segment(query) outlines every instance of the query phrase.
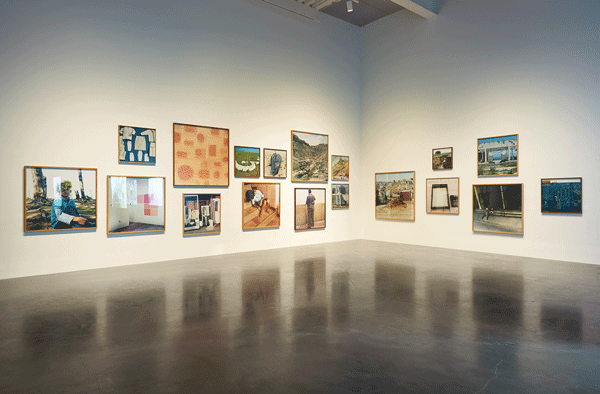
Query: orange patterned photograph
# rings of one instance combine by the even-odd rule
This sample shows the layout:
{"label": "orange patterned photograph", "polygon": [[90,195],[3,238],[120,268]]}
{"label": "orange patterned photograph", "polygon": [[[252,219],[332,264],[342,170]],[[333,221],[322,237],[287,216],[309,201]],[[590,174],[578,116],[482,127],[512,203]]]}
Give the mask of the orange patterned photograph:
{"label": "orange patterned photograph", "polygon": [[229,186],[229,131],[228,129],[173,123],[173,136],[174,186]]}

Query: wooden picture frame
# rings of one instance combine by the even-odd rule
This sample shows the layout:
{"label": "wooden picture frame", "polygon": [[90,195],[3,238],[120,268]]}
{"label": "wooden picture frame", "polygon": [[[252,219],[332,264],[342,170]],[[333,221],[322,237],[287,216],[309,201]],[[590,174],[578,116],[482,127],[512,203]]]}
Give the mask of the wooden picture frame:
{"label": "wooden picture frame", "polygon": [[107,235],[115,235],[141,233],[154,233],[166,231],[166,177],[127,176],[117,175],[107,175]]}
{"label": "wooden picture frame", "polygon": [[97,168],[71,167],[34,166],[24,166],[24,192],[23,197],[24,217],[24,233],[37,232],[74,231],[97,229]]}
{"label": "wooden picture frame", "polygon": [[[263,167],[263,178],[287,178],[287,151],[285,150],[265,148],[263,150],[263,158],[264,162]],[[279,157],[275,156],[279,154]]]}
{"label": "wooden picture frame", "polygon": [[[294,214],[294,227],[296,231],[320,229],[326,228],[326,188],[294,188],[294,205],[295,209]],[[311,200],[312,204],[309,204],[309,195]]]}
{"label": "wooden picture frame", "polygon": [[426,213],[452,214],[459,214],[459,195],[460,189],[458,177],[449,177],[445,178],[426,178]]}
{"label": "wooden picture frame", "polygon": [[121,125],[118,125],[118,162],[121,164],[133,164],[156,165],[156,129]]}
{"label": "wooden picture frame", "polygon": [[217,193],[213,194],[208,193],[202,194],[195,193],[191,194],[183,193],[182,198],[183,218],[182,227],[183,237],[189,236],[215,234],[219,234],[221,231],[222,205],[221,194]]}
{"label": "wooden picture frame", "polygon": [[291,152],[292,156],[291,165],[291,182],[302,182],[325,183],[329,182],[328,168],[329,148],[328,141],[329,135],[291,130]]}
{"label": "wooden picture frame", "polygon": [[349,209],[349,184],[331,184],[331,209]]}
{"label": "wooden picture frame", "polygon": [[375,173],[375,219],[398,220],[415,220],[415,190],[416,186],[415,177],[415,171],[406,171],[402,172],[395,172]]}
{"label": "wooden picture frame", "polygon": [[241,177],[260,178],[260,148],[243,146],[234,146],[234,177]]}
{"label": "wooden picture frame", "polygon": [[472,231],[477,232],[496,233],[518,235],[523,235],[523,183],[516,184],[477,184],[473,185]]}
{"label": "wooden picture frame", "polygon": [[507,135],[494,137],[480,138],[477,141],[477,174],[480,177],[495,176],[514,176],[518,175],[518,160],[519,156],[518,147],[518,134]]}
{"label": "wooden picture frame", "polygon": [[432,149],[432,170],[448,170],[453,169],[453,147],[445,147],[443,148],[438,148]]}
{"label": "wooden picture frame", "polygon": [[331,181],[349,181],[349,156],[337,155],[331,155]]}
{"label": "wooden picture frame", "polygon": [[173,186],[202,186],[229,187],[229,129],[177,123],[173,123]]}
{"label": "wooden picture frame", "polygon": [[[270,228],[276,228],[280,227],[281,217],[281,183],[255,182],[244,182],[242,185],[242,230],[248,230]],[[256,191],[260,192],[260,196],[257,195]]]}
{"label": "wooden picture frame", "polygon": [[541,212],[553,214],[582,214],[582,177],[575,177],[571,178],[541,178]]}

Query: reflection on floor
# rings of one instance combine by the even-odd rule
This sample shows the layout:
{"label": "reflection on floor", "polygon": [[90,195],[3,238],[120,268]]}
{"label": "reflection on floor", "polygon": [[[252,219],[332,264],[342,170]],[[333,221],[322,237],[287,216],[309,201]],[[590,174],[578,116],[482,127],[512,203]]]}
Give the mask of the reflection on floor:
{"label": "reflection on floor", "polygon": [[6,393],[591,393],[600,391],[600,266],[587,265],[366,241],[355,241],[300,247],[47,276],[0,281],[0,392]]}

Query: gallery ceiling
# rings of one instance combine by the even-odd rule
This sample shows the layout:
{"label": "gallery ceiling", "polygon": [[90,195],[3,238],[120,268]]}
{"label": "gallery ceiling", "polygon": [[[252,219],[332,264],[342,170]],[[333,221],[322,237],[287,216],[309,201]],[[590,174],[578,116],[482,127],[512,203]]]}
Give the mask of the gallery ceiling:
{"label": "gallery ceiling", "polygon": [[353,24],[361,27],[389,15],[405,8],[390,0],[351,0],[352,6],[352,11],[348,12],[348,0],[294,0],[300,3],[324,13]]}

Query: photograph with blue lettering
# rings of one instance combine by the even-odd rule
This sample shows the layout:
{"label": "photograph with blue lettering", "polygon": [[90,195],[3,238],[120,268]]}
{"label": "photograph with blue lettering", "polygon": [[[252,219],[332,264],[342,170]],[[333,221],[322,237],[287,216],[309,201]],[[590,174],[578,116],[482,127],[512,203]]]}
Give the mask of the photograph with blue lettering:
{"label": "photograph with blue lettering", "polygon": [[266,178],[287,178],[287,151],[285,150],[263,148],[264,167],[264,171],[263,176]]}
{"label": "photograph with blue lettering", "polygon": [[97,188],[97,170],[93,168],[24,167],[25,187],[25,209],[24,232],[63,230],[88,229],[96,228],[97,210],[96,194]]}
{"label": "photograph with blue lettering", "polygon": [[142,164],[150,164],[152,165],[156,163],[156,129],[137,127],[124,126],[120,125],[118,137],[119,139],[119,163]]}
{"label": "photograph with blue lettering", "polygon": [[582,214],[582,178],[550,178],[546,179],[541,179],[541,209],[542,213],[554,213],[577,214]]}
{"label": "photograph with blue lettering", "polygon": [[518,175],[518,134],[510,135],[478,139],[478,176],[510,176]]}

